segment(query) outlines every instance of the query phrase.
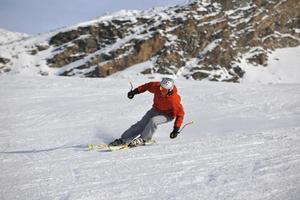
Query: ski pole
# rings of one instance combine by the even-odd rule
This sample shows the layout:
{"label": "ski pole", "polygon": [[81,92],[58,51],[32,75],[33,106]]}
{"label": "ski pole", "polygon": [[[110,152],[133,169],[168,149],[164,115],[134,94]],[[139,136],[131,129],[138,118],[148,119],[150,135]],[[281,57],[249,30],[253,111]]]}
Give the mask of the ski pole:
{"label": "ski pole", "polygon": [[133,85],[131,81],[130,82],[131,88],[131,92],[133,89]]}
{"label": "ski pole", "polygon": [[179,131],[180,134],[182,131],[185,127],[194,123],[195,122],[191,121],[185,124],[184,125]]}

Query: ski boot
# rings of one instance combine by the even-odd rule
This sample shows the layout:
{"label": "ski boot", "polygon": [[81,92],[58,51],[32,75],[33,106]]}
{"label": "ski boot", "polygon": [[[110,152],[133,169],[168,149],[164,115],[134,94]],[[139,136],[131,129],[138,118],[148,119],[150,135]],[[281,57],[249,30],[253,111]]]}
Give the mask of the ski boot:
{"label": "ski boot", "polygon": [[120,138],[113,141],[114,142],[109,143],[109,146],[116,146],[125,145],[125,142]]}
{"label": "ski boot", "polygon": [[145,145],[145,141],[140,137],[138,138],[137,138],[131,141],[128,145],[129,148],[132,148],[133,147]]}

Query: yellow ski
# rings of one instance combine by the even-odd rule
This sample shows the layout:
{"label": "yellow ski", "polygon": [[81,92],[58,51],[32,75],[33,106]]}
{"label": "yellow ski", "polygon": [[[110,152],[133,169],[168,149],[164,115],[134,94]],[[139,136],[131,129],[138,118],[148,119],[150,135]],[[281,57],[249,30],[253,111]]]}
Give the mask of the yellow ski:
{"label": "yellow ski", "polygon": [[[129,147],[128,144],[116,146],[111,146],[105,143],[101,144],[88,144],[87,146],[89,151],[98,150],[103,150],[105,149],[109,150],[113,152],[118,151],[124,149],[128,149],[133,148],[135,147]],[[156,144],[156,141],[154,140],[149,140],[151,141],[148,141],[143,145],[140,146],[144,146]]]}

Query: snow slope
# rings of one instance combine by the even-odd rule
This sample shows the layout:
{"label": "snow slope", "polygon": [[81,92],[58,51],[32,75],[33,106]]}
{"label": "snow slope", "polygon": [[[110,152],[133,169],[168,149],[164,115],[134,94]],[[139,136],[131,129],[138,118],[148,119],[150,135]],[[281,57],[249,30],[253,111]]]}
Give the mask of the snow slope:
{"label": "snow slope", "polygon": [[26,35],[28,34],[22,33],[13,32],[3,29],[0,28],[0,45],[6,44],[19,40],[23,39],[30,36]]}
{"label": "snow slope", "polygon": [[[218,83],[176,80],[186,111],[185,123],[193,119],[196,123],[187,127],[179,137],[173,140],[167,138],[172,128],[172,123],[160,126],[155,136],[159,144],[116,152],[88,152],[85,147],[89,143],[99,143],[108,142],[118,137],[128,127],[135,122],[151,107],[152,96],[147,93],[137,96],[132,100],[127,99],[126,94],[129,88],[129,79],[120,77],[101,79],[86,79],[59,77],[0,76],[0,189],[0,199],[12,200],[23,199],[129,199],[185,199],[228,200],[241,199],[254,200],[258,199],[271,200],[298,200],[300,196],[300,84],[282,84],[270,85]],[[150,80],[145,77],[134,78],[134,86]]]}
{"label": "snow slope", "polygon": [[260,66],[254,66],[250,64],[246,61],[247,57],[247,54],[243,56],[242,63],[243,68],[246,72],[246,73],[242,80],[243,83],[254,83],[252,82],[261,83],[300,83],[300,46],[297,47],[277,49],[273,52],[269,53],[268,63],[268,67]]}

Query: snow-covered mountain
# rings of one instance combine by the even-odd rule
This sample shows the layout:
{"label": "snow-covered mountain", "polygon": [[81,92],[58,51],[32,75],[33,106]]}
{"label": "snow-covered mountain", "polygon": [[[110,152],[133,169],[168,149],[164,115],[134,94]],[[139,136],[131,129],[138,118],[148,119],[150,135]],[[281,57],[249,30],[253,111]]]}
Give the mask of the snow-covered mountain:
{"label": "snow-covered mountain", "polygon": [[[262,73],[261,78],[267,75],[270,82],[279,81],[285,82],[290,72],[295,72],[296,67],[288,68],[292,66],[297,66],[299,59],[292,59],[297,62],[281,62],[281,54],[275,49],[284,48],[292,48],[293,52],[300,45],[300,2],[296,0],[266,0],[262,1],[254,0],[233,1],[209,0],[193,0],[182,6],[160,8],[143,11],[122,11],[87,22],[61,29],[29,39],[0,47],[0,71],[11,73],[92,77],[105,77],[120,71],[139,65],[144,66],[140,73],[145,74],[151,74],[158,73],[184,77],[188,79],[239,82],[246,80],[255,80],[250,76]],[[279,62],[280,69],[269,68],[272,63],[276,63],[273,59]],[[286,82],[299,82],[299,71],[297,71],[298,76]],[[279,55],[274,58],[274,54]]]}
{"label": "snow-covered mountain", "polygon": [[3,29],[0,28],[0,45],[6,44],[9,43],[29,37],[30,36],[24,33],[21,33],[13,32]]}

